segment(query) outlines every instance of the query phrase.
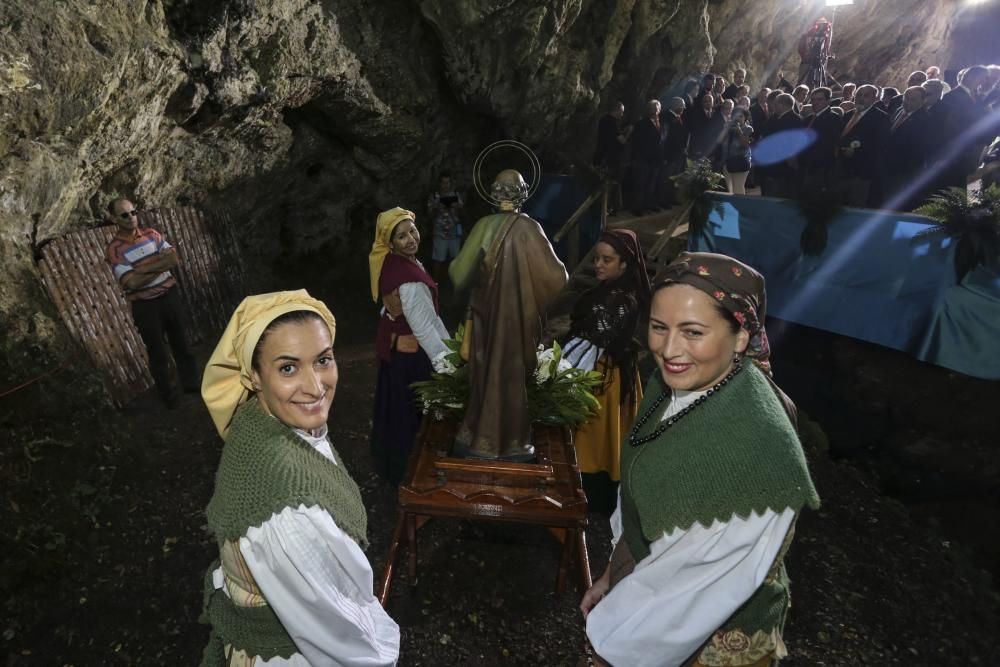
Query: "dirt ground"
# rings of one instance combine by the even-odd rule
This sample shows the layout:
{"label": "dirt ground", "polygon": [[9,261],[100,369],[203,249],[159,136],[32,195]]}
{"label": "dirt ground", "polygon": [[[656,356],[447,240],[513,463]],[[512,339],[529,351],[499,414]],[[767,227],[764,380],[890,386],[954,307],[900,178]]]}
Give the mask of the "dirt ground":
{"label": "dirt ground", "polygon": [[[170,412],[147,394],[119,413],[99,407],[63,415],[57,420],[25,420],[0,425],[0,514],[3,524],[1,649],[8,665],[196,664],[208,632],[198,621],[203,571],[215,555],[203,516],[222,444],[197,396],[186,396],[180,408]],[[802,515],[787,564],[793,583],[793,607],[786,630],[790,666],[921,665],[1000,665],[1000,609],[994,580],[984,568],[983,551],[958,542],[945,525],[927,519],[925,505],[907,506],[886,496],[869,460],[845,456],[857,434],[843,425],[844,413],[820,410],[815,415],[831,435],[831,452],[809,451],[810,464],[824,507]],[[583,623],[577,608],[580,590],[553,593],[560,549],[546,531],[437,519],[419,532],[419,580],[410,585],[398,574],[388,608],[403,630],[401,665],[575,665],[583,642]],[[381,570],[395,518],[395,491],[373,474],[367,448],[375,369],[371,345],[349,334],[336,350],[342,374],[330,421],[332,440],[360,485],[369,513],[370,558],[377,577]],[[791,396],[803,403],[817,402],[819,381],[803,382],[804,369],[826,372],[845,360],[836,340],[799,332],[786,338],[797,373],[787,373]],[[607,561],[609,532],[607,516],[592,515],[588,539],[595,576]],[[877,350],[868,357],[888,359],[879,372],[890,375],[897,358]],[[996,524],[979,520],[980,531],[996,533]]]}

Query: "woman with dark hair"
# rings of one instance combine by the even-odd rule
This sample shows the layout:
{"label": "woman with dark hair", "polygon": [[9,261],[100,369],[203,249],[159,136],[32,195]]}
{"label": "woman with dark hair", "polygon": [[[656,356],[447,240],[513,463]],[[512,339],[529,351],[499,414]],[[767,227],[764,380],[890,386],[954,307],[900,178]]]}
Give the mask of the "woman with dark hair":
{"label": "woman with dark hair", "polygon": [[339,379],[333,353],[335,320],[325,305],[303,290],[246,297],[233,315],[206,368],[201,395],[224,442],[213,494],[206,511],[209,531],[217,538],[220,557],[206,572],[203,621],[213,626],[202,664],[234,666],[394,665],[399,654],[399,629],[373,595],[373,572],[362,550],[367,547],[365,508],[358,488],[328,438],[327,419]]}
{"label": "woman with dark hair", "polygon": [[443,371],[448,350],[443,341],[450,336],[439,316],[438,286],[416,257],[421,239],[412,212],[396,207],[380,214],[377,219],[375,238],[369,258],[370,281],[373,300],[383,302],[376,337],[376,351],[379,367],[376,388],[371,445],[376,471],[394,485],[402,481],[420,424],[421,410],[411,384],[429,379],[434,365]]}
{"label": "woman with dark hair", "polygon": [[581,605],[591,643],[601,658],[614,665],[702,667],[724,665],[764,667],[787,655],[781,635],[789,603],[788,580],[783,563],[797,515],[804,506],[816,508],[819,503],[796,430],[794,406],[770,380],[769,349],[764,327],[765,297],[763,278],[752,268],[724,255],[682,252],[653,291],[647,343],[657,368],[647,385],[638,418],[623,446],[620,504],[612,518],[613,552],[608,568],[585,595]]}
{"label": "woman with dark hair", "polygon": [[563,341],[564,358],[576,367],[601,372],[605,381],[596,394],[601,407],[598,413],[575,432],[574,439],[577,459],[590,509],[611,513],[616,505],[621,440],[631,427],[642,395],[638,374],[637,348],[633,340],[640,317],[648,308],[649,286],[643,254],[634,232],[627,230],[613,230],[603,233],[594,250],[594,263],[598,284],[581,295],[572,312],[570,329]]}

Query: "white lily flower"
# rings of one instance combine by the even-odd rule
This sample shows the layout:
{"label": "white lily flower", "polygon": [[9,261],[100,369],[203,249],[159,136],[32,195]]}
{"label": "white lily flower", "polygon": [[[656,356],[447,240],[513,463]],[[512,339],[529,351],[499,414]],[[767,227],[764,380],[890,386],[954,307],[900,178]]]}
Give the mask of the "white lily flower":
{"label": "white lily flower", "polygon": [[[534,376],[536,384],[542,384],[549,380],[551,376],[549,371],[551,363],[555,356],[555,352],[553,348],[544,349],[540,344],[537,359],[537,367]],[[560,358],[556,371],[558,374],[572,367],[572,365],[564,359]]]}

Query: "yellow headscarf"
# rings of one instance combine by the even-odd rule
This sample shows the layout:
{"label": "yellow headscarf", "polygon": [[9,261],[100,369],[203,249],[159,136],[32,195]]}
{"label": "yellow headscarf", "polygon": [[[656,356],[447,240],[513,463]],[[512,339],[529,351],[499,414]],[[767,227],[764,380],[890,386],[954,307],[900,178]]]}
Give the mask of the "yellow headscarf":
{"label": "yellow headscarf", "polygon": [[381,270],[386,256],[391,250],[390,245],[391,235],[397,224],[404,220],[416,221],[414,213],[399,207],[394,208],[380,213],[377,219],[375,237],[369,257],[370,282],[373,301],[378,302],[380,296],[378,286]]}
{"label": "yellow headscarf", "polygon": [[203,377],[201,394],[220,435],[224,438],[231,420],[238,406],[247,400],[253,388],[252,375],[252,359],[253,351],[266,327],[279,316],[292,311],[305,310],[319,314],[329,327],[332,342],[335,336],[336,326],[335,318],[324,303],[311,297],[306,290],[295,290],[256,295],[246,297],[235,311],[208,362]]}

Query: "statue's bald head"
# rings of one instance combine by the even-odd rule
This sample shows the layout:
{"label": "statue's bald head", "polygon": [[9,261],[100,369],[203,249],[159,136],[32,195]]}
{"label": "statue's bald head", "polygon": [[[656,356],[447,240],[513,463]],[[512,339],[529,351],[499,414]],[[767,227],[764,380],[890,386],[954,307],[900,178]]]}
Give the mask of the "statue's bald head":
{"label": "statue's bald head", "polygon": [[500,172],[495,179],[491,189],[491,193],[495,201],[499,203],[500,210],[517,210],[527,198],[529,188],[520,172],[513,169],[507,169]]}
{"label": "statue's bald head", "polygon": [[507,169],[500,172],[494,182],[503,185],[517,185],[524,184],[525,182],[522,175],[517,170],[511,169]]}

